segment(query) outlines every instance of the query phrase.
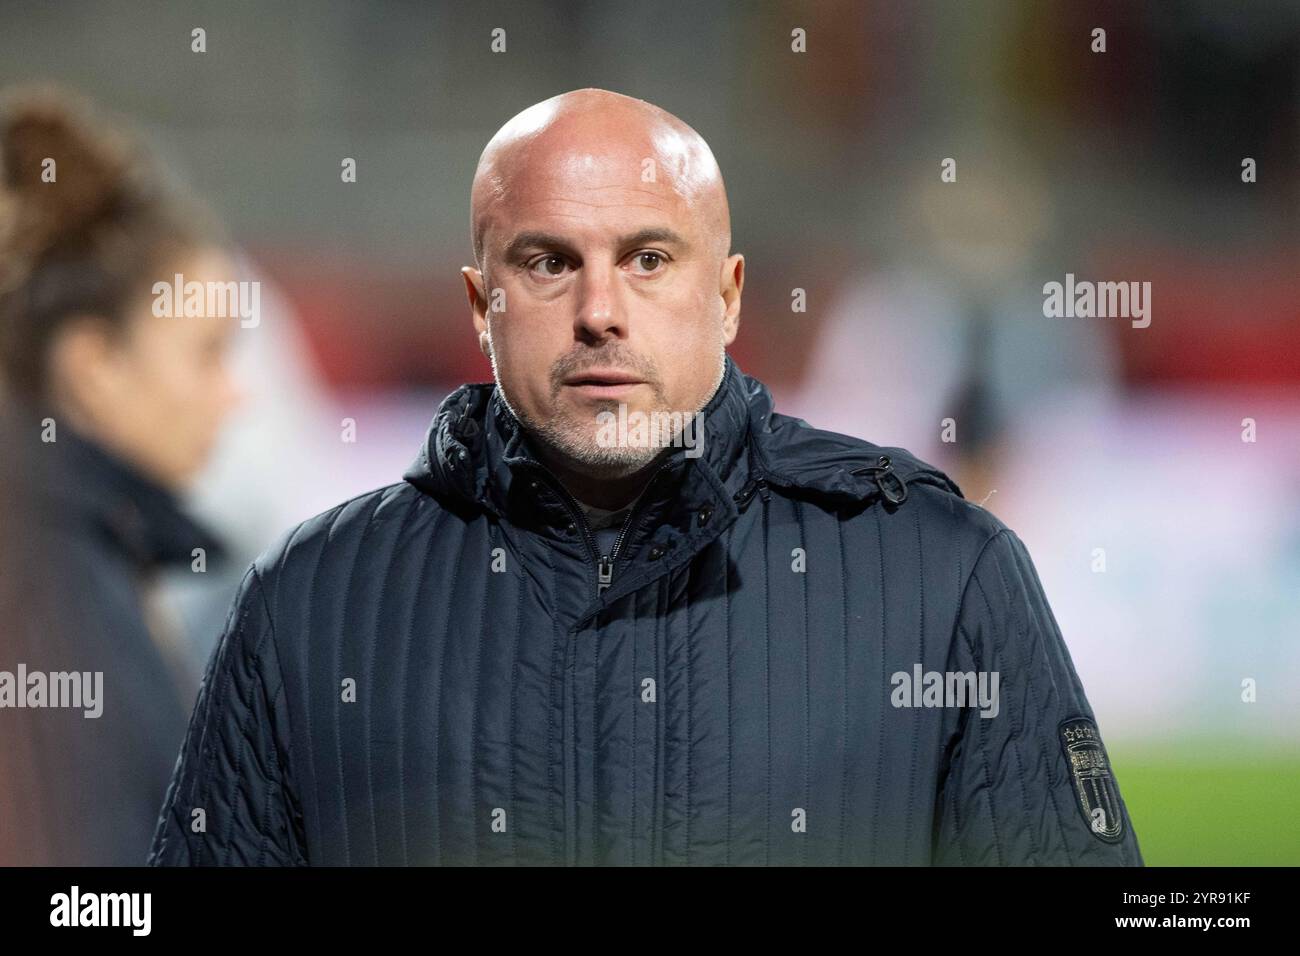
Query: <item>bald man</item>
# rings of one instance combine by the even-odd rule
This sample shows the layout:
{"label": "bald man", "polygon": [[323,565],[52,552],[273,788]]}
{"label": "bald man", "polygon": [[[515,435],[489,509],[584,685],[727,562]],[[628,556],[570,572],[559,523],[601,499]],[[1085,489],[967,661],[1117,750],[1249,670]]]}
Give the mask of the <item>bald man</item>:
{"label": "bald man", "polygon": [[1040,864],[1141,865],[1141,855],[1090,707],[1022,541],[939,471],[905,452],[815,428],[774,411],[769,392],[726,354],[738,331],[745,260],[733,252],[724,182],[707,143],[683,121],[639,99],[587,88],[548,99],[513,117],[486,145],[472,185],[473,266],[462,269],[474,327],[495,381],[462,386],[444,400],[404,480],[346,502],[294,528],[250,567],[206,674],[149,856],[151,864],[336,865],[340,864],[569,865]]}

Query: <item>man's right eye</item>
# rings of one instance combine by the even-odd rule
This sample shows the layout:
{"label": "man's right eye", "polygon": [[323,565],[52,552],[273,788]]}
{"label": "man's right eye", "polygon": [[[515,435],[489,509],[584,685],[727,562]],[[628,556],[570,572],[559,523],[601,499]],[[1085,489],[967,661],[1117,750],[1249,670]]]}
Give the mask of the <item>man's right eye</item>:
{"label": "man's right eye", "polygon": [[529,267],[534,274],[546,278],[553,278],[562,275],[567,264],[562,256],[556,255],[548,255],[535,260]]}

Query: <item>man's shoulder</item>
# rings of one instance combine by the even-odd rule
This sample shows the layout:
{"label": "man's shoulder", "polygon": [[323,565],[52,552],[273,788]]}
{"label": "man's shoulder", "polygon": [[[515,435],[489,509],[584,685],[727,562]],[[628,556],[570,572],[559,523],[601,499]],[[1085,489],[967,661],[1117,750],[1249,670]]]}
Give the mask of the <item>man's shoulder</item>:
{"label": "man's shoulder", "polygon": [[[443,507],[435,500],[403,480],[355,496],[302,521],[286,530],[254,561],[253,567],[265,590],[273,591],[280,582],[287,578],[299,583],[333,575],[340,569],[376,561],[376,549],[395,548],[402,533],[416,523],[434,518]],[[359,555],[364,546],[367,552],[364,558]]]}
{"label": "man's shoulder", "polygon": [[967,567],[990,540],[1008,528],[997,516],[979,504],[966,499],[957,483],[944,471],[904,447],[879,445],[861,438],[816,427],[803,420],[773,412],[759,441],[766,468],[792,485],[828,494],[870,497],[875,499],[869,508],[840,511],[846,521],[879,522],[884,532],[920,536],[924,554],[961,562]]}
{"label": "man's shoulder", "polygon": [[959,613],[966,586],[988,551],[1001,556],[1005,547],[994,544],[1014,534],[1007,524],[992,511],[942,486],[928,482],[908,482],[906,499],[898,505],[887,506],[878,501],[869,508],[850,513],[849,521],[860,523],[857,534],[844,535],[863,544],[857,556],[857,569],[881,569],[891,581],[912,581],[920,590],[930,614]]}
{"label": "man's shoulder", "polygon": [[963,558],[967,567],[997,534],[1011,530],[998,516],[981,505],[930,484],[909,484],[908,499],[901,508],[913,508],[920,534],[944,545]]}

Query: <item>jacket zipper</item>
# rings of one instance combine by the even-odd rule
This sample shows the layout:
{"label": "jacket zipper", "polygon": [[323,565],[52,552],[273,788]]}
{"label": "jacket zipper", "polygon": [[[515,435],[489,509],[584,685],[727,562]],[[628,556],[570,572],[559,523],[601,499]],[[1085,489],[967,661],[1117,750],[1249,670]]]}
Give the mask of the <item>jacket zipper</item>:
{"label": "jacket zipper", "polygon": [[527,459],[527,465],[537,469],[547,476],[551,485],[558,491],[565,502],[566,508],[582,529],[589,553],[595,564],[597,573],[597,594],[601,593],[612,585],[614,564],[643,497],[665,469],[671,464],[671,460],[660,466],[633,502],[632,509],[623,524],[609,556],[600,555],[588,521],[576,499],[546,466],[533,459]]}
{"label": "jacket zipper", "polygon": [[[576,822],[575,783],[570,780],[570,772],[576,775],[579,756],[576,735],[572,726],[573,710],[576,706],[576,690],[566,676],[564,680],[565,690],[563,712],[564,728],[562,732],[565,754],[562,768],[564,800],[564,858],[566,866],[576,866],[580,852]],[[534,459],[526,459],[525,464],[546,476],[548,484],[558,491],[570,515],[582,529],[590,557],[595,558],[597,553],[593,534],[583,512],[575,499],[549,469]],[[572,657],[576,652],[576,641],[566,641],[564,667],[566,675],[572,663]]]}
{"label": "jacket zipper", "polygon": [[642,499],[646,493],[670,464],[671,460],[659,467],[636,497],[615,541],[613,548],[608,556],[602,556],[598,563],[597,585],[599,594],[612,585],[615,562],[634,519],[638,517],[638,509]]}

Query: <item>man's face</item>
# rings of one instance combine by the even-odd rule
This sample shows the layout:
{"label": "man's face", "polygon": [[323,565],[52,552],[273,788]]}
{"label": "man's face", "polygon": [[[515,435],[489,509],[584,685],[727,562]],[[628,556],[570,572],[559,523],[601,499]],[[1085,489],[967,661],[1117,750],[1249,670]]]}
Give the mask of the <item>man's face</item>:
{"label": "man's face", "polygon": [[705,405],[721,381],[725,350],[736,334],[744,260],[739,256],[724,258],[718,234],[711,234],[697,203],[679,193],[666,173],[642,182],[648,150],[581,148],[519,163],[505,197],[494,203],[483,234],[485,284],[477,270],[466,269],[480,340],[492,360],[496,380],[511,410],[548,448],[591,475],[631,475],[656,457],[661,447],[612,446],[598,438],[599,412],[672,413],[689,417]]}

